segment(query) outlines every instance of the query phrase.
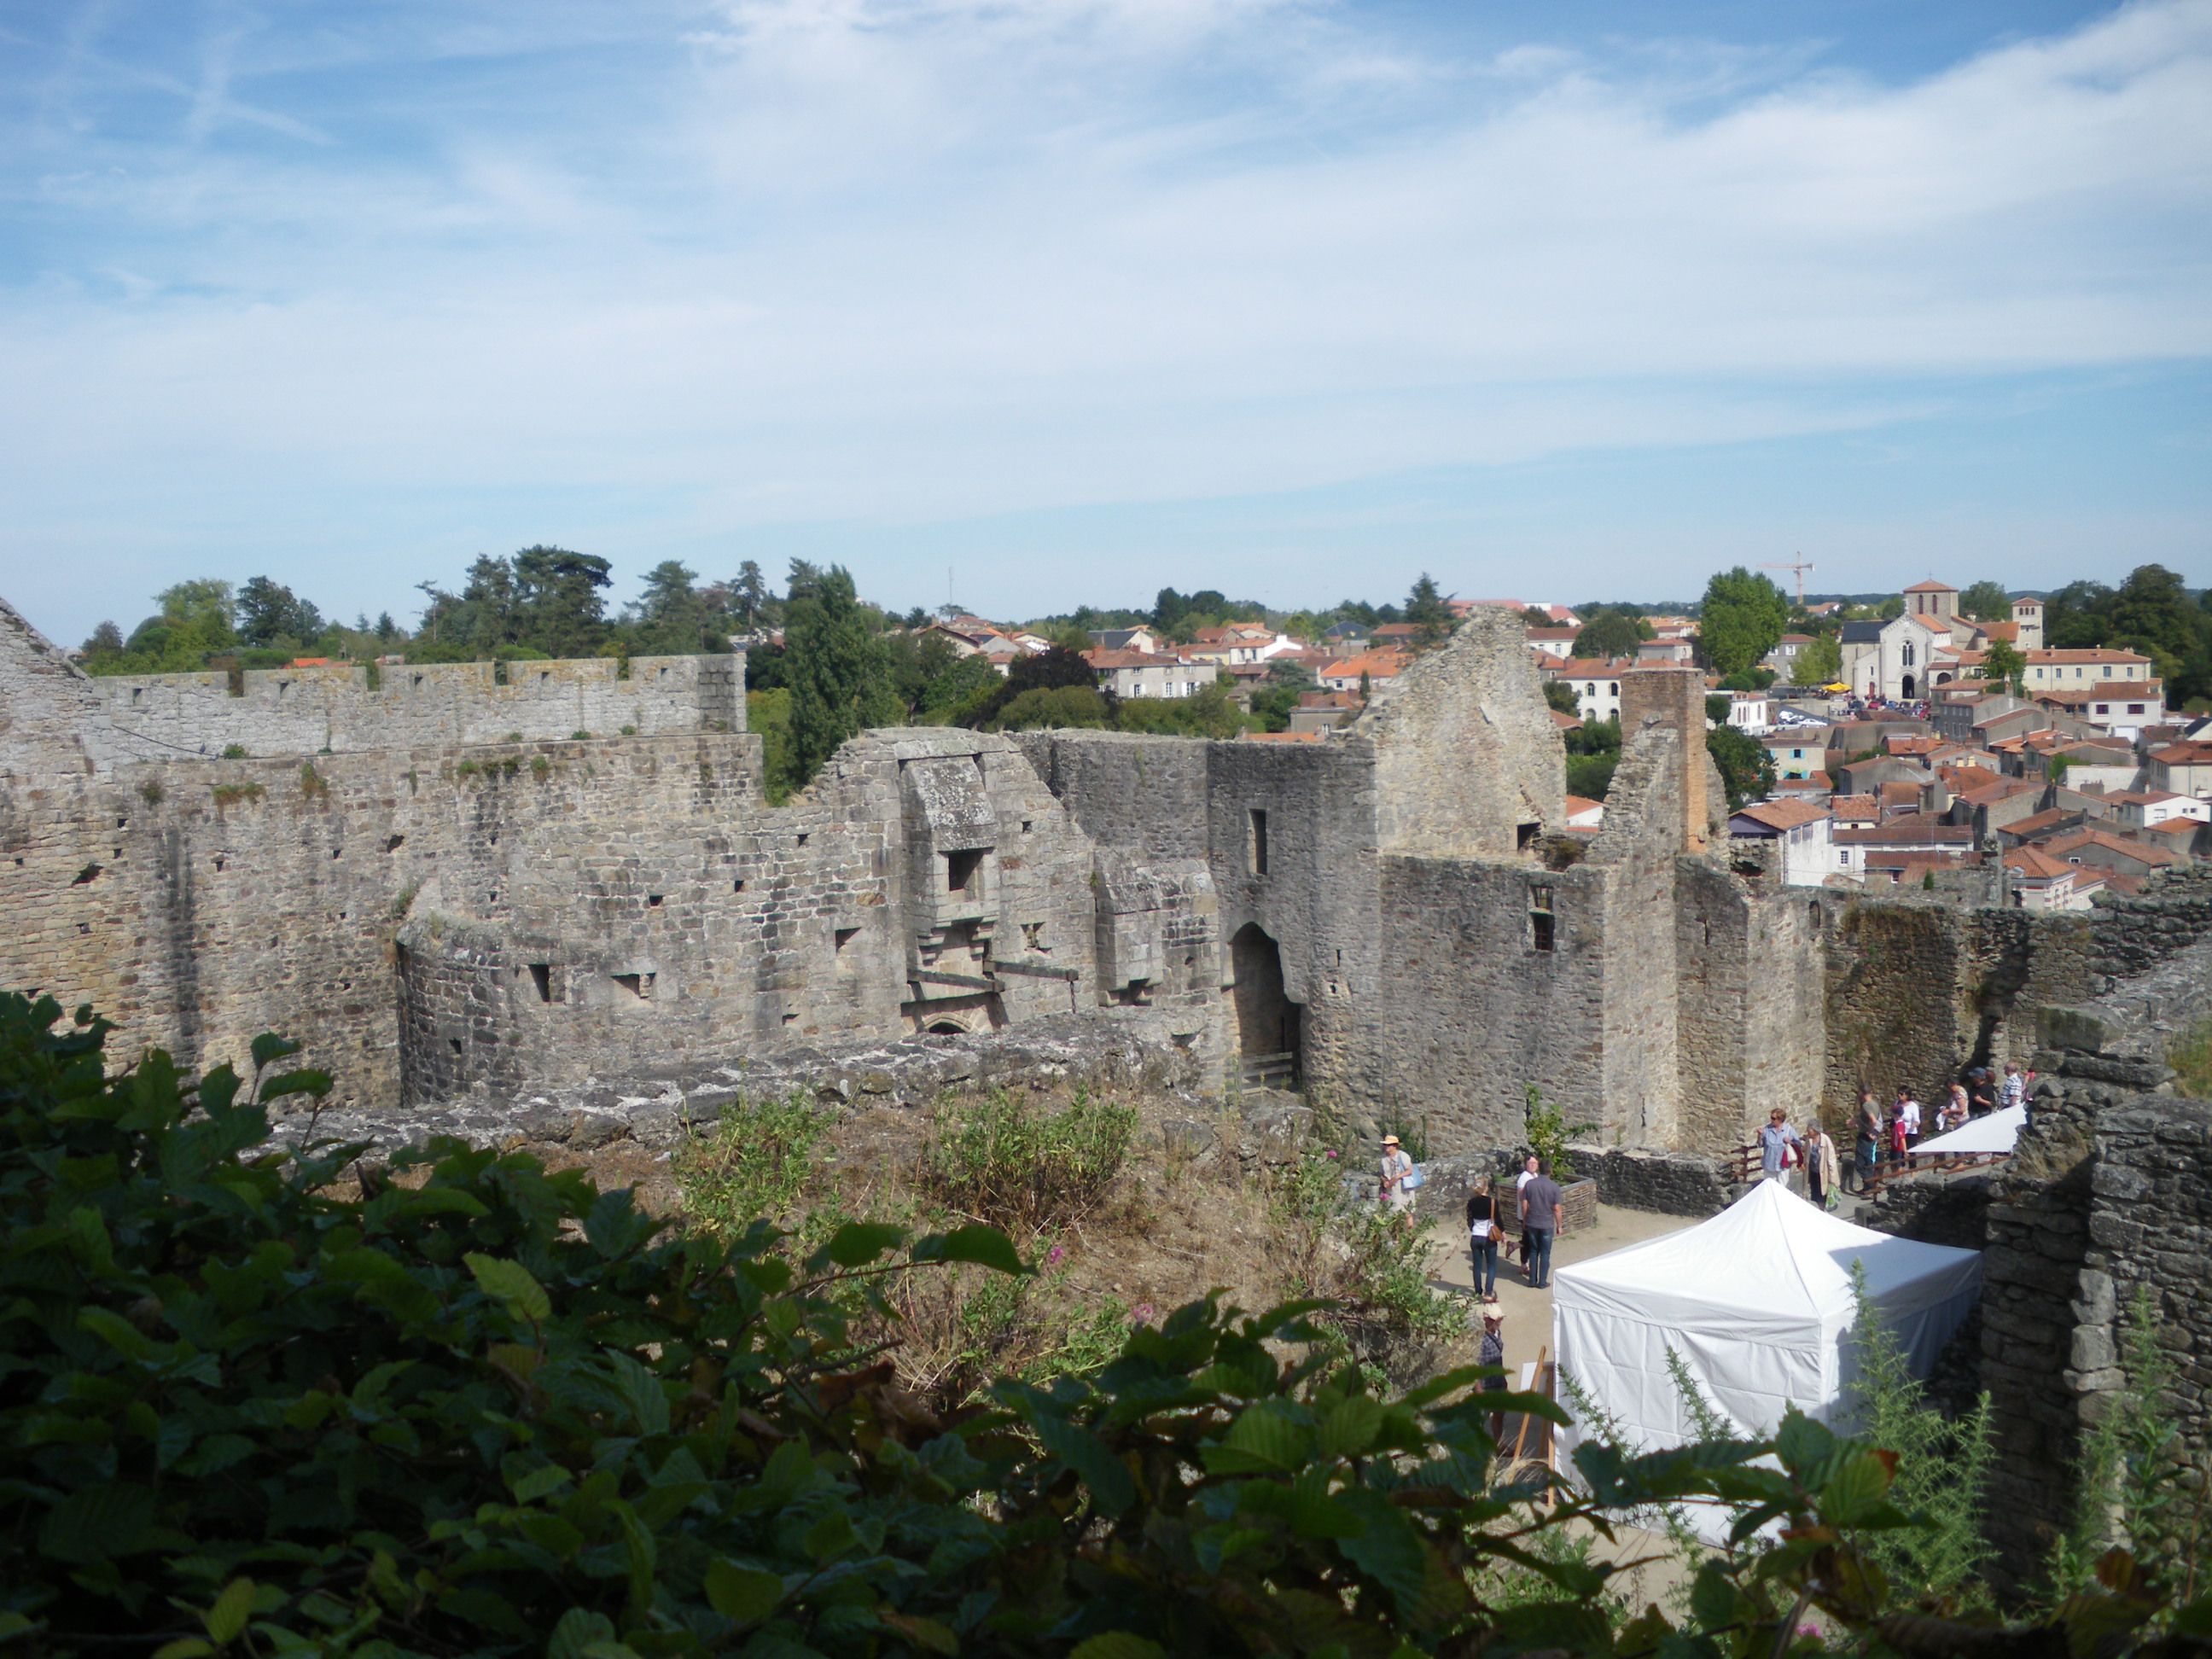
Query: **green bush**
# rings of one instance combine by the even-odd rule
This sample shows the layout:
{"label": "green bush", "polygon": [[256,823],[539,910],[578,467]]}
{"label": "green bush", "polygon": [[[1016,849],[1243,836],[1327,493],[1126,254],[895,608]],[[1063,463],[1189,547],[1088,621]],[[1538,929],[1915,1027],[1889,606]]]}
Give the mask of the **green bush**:
{"label": "green bush", "polygon": [[1064,1109],[1048,1112],[1026,1097],[996,1091],[939,1103],[917,1170],[919,1187],[927,1199],[959,1215],[1031,1235],[1066,1228],[1088,1214],[1104,1196],[1127,1163],[1137,1122],[1134,1110],[1079,1091]]}
{"label": "green bush", "polygon": [[1973,1409],[1954,1423],[1929,1406],[1923,1385],[1911,1376],[1907,1352],[1867,1295],[1863,1269],[1853,1263],[1855,1314],[1851,1336],[1859,1365],[1849,1397],[1861,1435],[1898,1455],[1897,1477],[1892,1491],[1899,1504],[1927,1518],[1928,1532],[1911,1538],[1895,1534],[1873,1541],[1869,1551],[1887,1573],[1894,1594],[1973,1607],[1988,1604],[1983,1577],[1994,1555],[1984,1535],[1984,1492],[1993,1452],[1989,1396],[1981,1395]]}
{"label": "green bush", "polygon": [[1421,1230],[1404,1225],[1374,1199],[1379,1177],[1347,1176],[1346,1161],[1327,1119],[1294,1160],[1277,1175],[1269,1200],[1279,1240],[1275,1260],[1293,1294],[1327,1304],[1314,1316],[1333,1346],[1353,1359],[1372,1382],[1408,1381],[1428,1372],[1443,1346],[1469,1334],[1466,1300],[1431,1285],[1427,1240]]}
{"label": "green bush", "polygon": [[[1089,1375],[995,1382],[970,1410],[944,1416],[892,1384],[890,1361],[855,1345],[850,1308],[891,1318],[887,1290],[962,1264],[1023,1273],[1004,1235],[979,1226],[908,1240],[892,1226],[848,1224],[795,1265],[772,1225],[678,1235],[580,1173],[443,1140],[372,1172],[354,1147],[270,1148],[268,1103],[326,1091],[320,1073],[273,1070],[294,1045],[258,1038],[251,1091],[227,1066],[190,1084],[161,1052],[109,1073],[104,1022],[13,994],[0,997],[0,1636],[25,1656],[535,1656],[622,1659],[708,1654],[1155,1659],[1171,1654],[1678,1654],[1693,1659],[1808,1650],[1791,1626],[1809,1608],[1854,1627],[1879,1617],[1881,1582],[1861,1540],[1899,1525],[1884,1458],[1793,1413],[1773,1439],[1632,1456],[1595,1444],[1577,1453],[1584,1492],[1494,1484],[1493,1409],[1562,1419],[1546,1398],[1469,1392],[1483,1373],[1461,1370],[1387,1398],[1334,1358],[1311,1304],[1243,1318],[1208,1298],[1131,1332]],[[1571,1541],[1618,1511],[1694,1500],[1729,1508],[1740,1540],[1779,1521],[1786,1540],[1701,1566],[1692,1638],[1650,1610],[1621,1626],[1613,1575]],[[2117,1651],[2136,1602],[2093,1589],[2070,1607],[2057,1650]],[[2203,1604],[2173,1617],[2177,1633],[2212,1626]]]}
{"label": "green bush", "polygon": [[737,1102],[726,1105],[711,1131],[689,1138],[676,1153],[675,1170],[684,1192],[686,1214],[690,1222],[726,1237],[740,1237],[760,1218],[795,1225],[809,1191],[820,1192],[828,1117],[801,1093]]}

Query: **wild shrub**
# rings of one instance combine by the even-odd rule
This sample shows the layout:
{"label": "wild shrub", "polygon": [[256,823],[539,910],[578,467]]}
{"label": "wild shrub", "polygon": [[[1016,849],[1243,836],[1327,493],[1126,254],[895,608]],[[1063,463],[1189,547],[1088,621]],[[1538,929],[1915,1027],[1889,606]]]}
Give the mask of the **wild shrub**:
{"label": "wild shrub", "polygon": [[2124,1320],[2121,1359],[2124,1384],[2104,1401],[2104,1409],[2082,1445],[2078,1471],[2075,1519],[2054,1547],[2047,1574],[2052,1599],[2061,1601],[2106,1576],[2102,1561],[2109,1548],[2124,1548],[2152,1594],[2185,1601],[2203,1589],[2204,1549],[2212,1509],[2208,1509],[2206,1452],[2188,1445],[2167,1400],[2177,1377],[2175,1362],[2160,1339],[2161,1319],[2148,1287],[2138,1286]]}
{"label": "wild shrub", "polygon": [[824,1162],[829,1116],[800,1092],[785,1096],[739,1100],[726,1105],[710,1130],[688,1137],[676,1153],[673,1168],[684,1191],[685,1212],[691,1224],[726,1238],[741,1237],[760,1220],[793,1225],[829,1191],[828,1169]]}
{"label": "wild shrub", "polygon": [[1850,1337],[1859,1369],[1847,1396],[1859,1436],[1898,1455],[1897,1474],[1891,1491],[1897,1503],[1925,1520],[1926,1530],[1911,1539],[1893,1534],[1870,1542],[1869,1553],[1886,1572],[1893,1595],[1905,1601],[1978,1607],[1988,1604],[1984,1575],[1994,1555],[1985,1536],[1985,1487],[1994,1450],[1988,1395],[1980,1395],[1972,1409],[1955,1421],[1947,1420],[1927,1400],[1925,1389],[1911,1373],[1908,1353],[1867,1293],[1863,1271],[1854,1262],[1852,1279],[1856,1313]]}
{"label": "wild shrub", "polygon": [[1029,1097],[1001,1090],[939,1102],[917,1169],[917,1184],[927,1199],[958,1215],[1028,1235],[1061,1231],[1080,1221],[1103,1200],[1127,1162],[1138,1118],[1134,1110],[1079,1091],[1059,1110],[1048,1110]]}
{"label": "wild shrub", "polygon": [[[953,1417],[897,1387],[889,1361],[857,1347],[848,1298],[891,1318],[878,1287],[952,1263],[1024,1272],[1003,1233],[976,1227],[911,1239],[893,1226],[852,1224],[794,1263],[772,1226],[671,1236],[630,1199],[517,1155],[435,1142],[380,1175],[351,1147],[270,1148],[267,1103],[328,1089],[321,1074],[272,1069],[294,1046],[259,1038],[252,1090],[224,1067],[192,1084],[161,1052],[111,1074],[103,1022],[10,995],[0,1002],[0,1638],[27,1655],[550,1656],[623,1659],[741,1652],[847,1658],[928,1652],[983,1659],[1159,1659],[1167,1653],[1709,1655],[1784,1653],[1805,1609],[1866,1627],[1863,1536],[1899,1524],[1884,1460],[1792,1413],[1771,1441],[1632,1457],[1597,1446],[1577,1454],[1587,1493],[1489,1486],[1492,1410],[1560,1417],[1540,1396],[1471,1394],[1471,1369],[1389,1396],[1334,1358],[1310,1305],[1243,1316],[1209,1298],[1132,1331],[1108,1364],[1042,1385],[1007,1377]],[[1610,1567],[1553,1546],[1625,1507],[1703,1498],[1728,1504],[1743,1536],[1778,1521],[1792,1542],[1700,1571],[1707,1636],[1686,1644],[1656,1611],[1616,1626]],[[2093,1591],[2038,1650],[2116,1651],[2115,1597]],[[1559,1587],[1556,1601],[1486,1594],[1504,1562]]]}
{"label": "wild shrub", "polygon": [[2166,1057],[2179,1074],[2174,1081],[2177,1091],[2192,1100],[2212,1100],[2212,1021],[2199,1023],[2175,1038]]}
{"label": "wild shrub", "polygon": [[1269,1206],[1276,1227],[1277,1261],[1286,1295],[1329,1302],[1316,1320],[1374,1379],[1405,1382],[1431,1369],[1442,1347],[1468,1334],[1466,1300],[1431,1286],[1427,1240],[1420,1230],[1407,1226],[1372,1199],[1373,1184],[1348,1175],[1329,1123],[1323,1121],[1291,1163],[1275,1176]]}

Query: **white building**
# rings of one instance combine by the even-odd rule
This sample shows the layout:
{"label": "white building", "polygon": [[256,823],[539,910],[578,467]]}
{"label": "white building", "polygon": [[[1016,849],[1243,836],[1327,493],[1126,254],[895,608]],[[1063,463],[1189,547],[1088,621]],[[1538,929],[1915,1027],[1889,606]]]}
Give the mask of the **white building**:
{"label": "white building", "polygon": [[1827,809],[1804,800],[1785,799],[1749,803],[1730,816],[1730,833],[1733,840],[1771,842],[1778,847],[1780,875],[1785,885],[1820,886],[1834,868],[1831,817]]}
{"label": "white building", "polygon": [[2025,689],[2031,698],[2041,691],[2082,690],[2106,684],[2150,681],[2150,659],[2134,653],[2113,647],[2026,651]]}
{"label": "white building", "polygon": [[1620,676],[1632,665],[1628,662],[1574,659],[1540,669],[1543,679],[1567,684],[1575,693],[1580,717],[1588,723],[1619,719],[1620,702]]}
{"label": "white building", "polygon": [[1097,673],[1101,688],[1124,700],[1134,698],[1178,699],[1191,696],[1218,678],[1218,667],[1211,662],[1186,661],[1172,656],[1134,652],[1093,649],[1082,654]]}

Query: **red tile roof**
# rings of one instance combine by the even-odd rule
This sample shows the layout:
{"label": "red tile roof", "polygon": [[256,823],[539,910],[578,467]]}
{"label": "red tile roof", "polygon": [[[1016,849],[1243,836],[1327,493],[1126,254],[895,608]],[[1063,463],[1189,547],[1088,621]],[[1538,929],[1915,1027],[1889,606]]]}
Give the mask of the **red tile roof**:
{"label": "red tile roof", "polygon": [[1784,831],[1830,817],[1828,809],[1806,801],[1784,799],[1747,804],[1733,813],[1732,817],[1745,818],[1778,831]]}
{"label": "red tile roof", "polygon": [[1907,587],[1901,591],[1905,593],[1929,593],[1955,592],[1959,591],[1947,584],[1930,579]]}

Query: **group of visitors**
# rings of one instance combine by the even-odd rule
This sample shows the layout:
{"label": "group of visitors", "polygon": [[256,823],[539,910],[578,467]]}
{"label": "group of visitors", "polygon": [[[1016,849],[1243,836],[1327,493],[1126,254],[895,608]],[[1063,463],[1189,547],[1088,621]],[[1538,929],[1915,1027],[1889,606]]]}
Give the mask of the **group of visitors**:
{"label": "group of visitors", "polygon": [[1473,1285],[1477,1296],[1494,1302],[1499,1261],[1509,1247],[1504,1224],[1510,1214],[1518,1224],[1523,1273],[1530,1288],[1543,1288],[1550,1283],[1553,1240],[1564,1220],[1564,1197],[1546,1162],[1531,1153],[1519,1174],[1510,1200],[1495,1192],[1491,1177],[1477,1177],[1466,1205]]}
{"label": "group of visitors", "polygon": [[1856,1156],[1863,1174],[1872,1174],[1885,1162],[1905,1164],[1923,1139],[1951,1132],[1975,1118],[2026,1104],[2034,1075],[2008,1061],[2000,1079],[1986,1066],[1970,1068],[1962,1079],[1948,1084],[1942,1101],[1930,1112],[1905,1085],[1898,1087],[1894,1100],[1884,1107],[1871,1088],[1862,1087],[1855,1115]]}

